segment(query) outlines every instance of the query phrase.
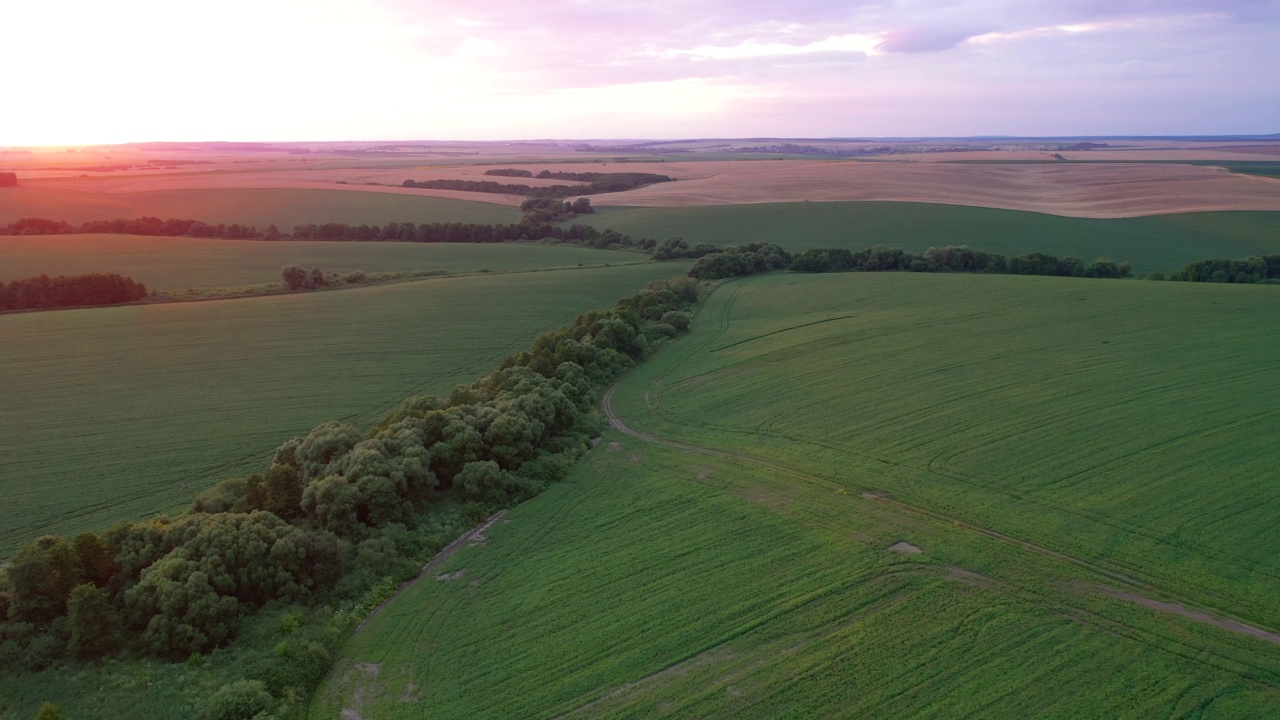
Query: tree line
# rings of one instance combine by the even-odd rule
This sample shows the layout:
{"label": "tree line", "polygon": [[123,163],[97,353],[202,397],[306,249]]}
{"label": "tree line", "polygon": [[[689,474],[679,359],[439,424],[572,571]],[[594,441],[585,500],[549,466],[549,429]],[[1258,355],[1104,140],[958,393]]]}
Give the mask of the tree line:
{"label": "tree line", "polygon": [[[842,248],[814,248],[795,255],[775,245],[764,243],[754,243],[746,246],[733,246],[700,252],[698,260],[689,271],[688,276],[699,279],[716,279],[753,274],[778,269],[812,273],[860,271],[960,272],[1102,278],[1123,278],[1131,276],[1131,265],[1126,261],[1117,263],[1107,258],[1100,258],[1087,266],[1078,258],[1069,256],[1062,258],[1042,253],[1030,253],[1012,258],[996,253],[977,251],[965,246],[931,247],[921,254],[877,245],[857,252]],[[671,247],[680,238],[668,238],[657,245]]]}
{"label": "tree line", "polygon": [[548,198],[530,198],[521,205],[524,214],[518,223],[506,224],[393,222],[385,224],[309,223],[295,226],[290,235],[282,234],[273,223],[262,233],[254,226],[209,224],[198,221],[149,217],[88,222],[78,225],[42,218],[23,218],[9,225],[0,225],[0,235],[50,235],[96,233],[178,237],[182,236],[226,239],[372,241],[457,243],[483,243],[549,240],[581,244],[597,248],[613,247],[651,249],[655,243],[651,240],[634,240],[625,234],[578,224],[563,228],[564,221],[595,212],[588,198],[580,197],[570,203]]}
{"label": "tree line", "polygon": [[234,224],[210,224],[195,220],[169,219],[165,220],[155,217],[138,217],[140,218],[91,221],[77,225],[44,218],[22,218],[8,225],[0,225],[0,235],[28,236],[32,235],[91,234],[128,234],[146,236],[183,236],[228,239],[279,239],[280,233],[273,224],[263,233],[253,226]]}
{"label": "tree line", "polygon": [[1242,260],[1235,260],[1223,258],[1194,261],[1185,266],[1183,270],[1171,272],[1167,279],[1177,281],[1232,283],[1280,283],[1280,254],[1272,254],[1264,256],[1251,256]]}
{"label": "tree line", "polygon": [[[669,176],[646,173],[552,173],[544,171],[536,177],[578,181],[584,183],[579,185],[530,186],[523,184],[512,184],[487,181],[440,179],[417,181],[406,179],[401,185],[406,188],[439,189],[475,192],[520,195],[532,198],[564,198],[581,195],[590,195],[625,191],[654,183],[675,181]],[[498,174],[491,171],[485,174]]]}
{"label": "tree line", "polygon": [[227,479],[194,500],[189,512],[179,517],[121,523],[103,532],[84,532],[70,539],[47,535],[21,548],[0,575],[0,668],[37,670],[66,658],[93,658],[124,653],[179,660],[231,643],[244,622],[262,612],[285,612],[262,651],[249,653],[247,679],[221,691],[234,697],[253,696],[269,712],[285,697],[304,697],[325,672],[347,615],[334,607],[372,608],[367,593],[383,592],[416,573],[424,558],[458,533],[457,517],[474,524],[494,511],[533,496],[562,477],[605,425],[597,406],[600,390],[660,343],[685,331],[699,291],[695,279],[681,277],[653,283],[610,309],[583,313],[567,326],[539,335],[528,349],[506,358],[496,370],[443,396],[413,396],[371,429],[331,421],[278,446],[270,463],[252,476]]}
{"label": "tree line", "polygon": [[13,281],[8,283],[0,282],[0,311],[41,309],[126,303],[147,298],[148,292],[144,285],[124,276],[113,273],[95,273],[82,275],[50,277],[46,275]]}

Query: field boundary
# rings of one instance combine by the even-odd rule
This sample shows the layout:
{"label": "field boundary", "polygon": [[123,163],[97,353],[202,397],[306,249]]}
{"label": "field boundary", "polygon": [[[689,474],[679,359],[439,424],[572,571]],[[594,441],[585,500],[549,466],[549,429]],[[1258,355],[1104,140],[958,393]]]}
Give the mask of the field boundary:
{"label": "field boundary", "polygon": [[441,550],[413,577],[405,581],[390,595],[375,607],[357,626],[355,631],[360,632],[368,622],[372,619],[389,603],[425,577],[460,550],[463,544],[468,542],[486,531],[505,516],[508,510],[503,509],[459,536]]}

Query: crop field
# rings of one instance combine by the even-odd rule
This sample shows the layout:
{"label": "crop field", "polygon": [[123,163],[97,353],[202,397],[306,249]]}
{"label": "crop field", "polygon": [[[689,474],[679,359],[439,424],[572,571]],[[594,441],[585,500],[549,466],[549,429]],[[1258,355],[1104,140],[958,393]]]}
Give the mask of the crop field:
{"label": "crop field", "polygon": [[1280,701],[1280,647],[1100,593],[1097,575],[960,527],[847,492],[841,484],[719,456],[691,453],[611,432],[566,481],[513,510],[476,541],[388,604],[352,637],[313,701],[309,718],[521,717],[526,718],[722,717],[767,718],[856,717],[1179,717],[1224,718],[1257,716]]}
{"label": "crop field", "polygon": [[1280,628],[1280,501],[1275,492],[1275,460],[1280,454],[1280,324],[1275,287],[1013,277],[850,274],[814,277],[777,274],[728,284],[715,292],[699,316],[692,338],[629,375],[619,392],[615,410],[641,431],[766,458],[840,482],[850,493],[871,492],[1031,542],[1122,577],[1155,596],[1272,629]]}
{"label": "crop field", "polygon": [[565,323],[587,308],[607,307],[647,282],[683,273],[688,263],[649,264],[437,279],[349,290],[246,299],[0,315],[0,368],[5,380],[0,412],[0,485],[8,499],[0,513],[0,555],[41,534],[105,528],[114,521],[176,510],[218,480],[257,469],[279,443],[326,420],[373,421],[407,395],[448,391],[455,383],[472,381],[545,329]]}
{"label": "crop field", "polygon": [[1033,252],[1080,256],[1088,263],[1100,256],[1132,262],[1135,273],[1169,272],[1195,260],[1280,252],[1280,212],[1193,213],[1118,219],[1069,218],[1037,213],[936,204],[880,202],[833,202],[829,203],[788,203],[682,208],[601,208],[586,222],[600,228],[609,227],[636,237],[663,238],[677,234],[692,243],[705,242],[720,245],[770,241],[794,252],[814,247],[844,247],[856,250],[878,244],[919,252],[931,246],[962,245],[1012,256]]}
{"label": "crop field", "polygon": [[1280,210],[1280,184],[1271,179],[1234,174],[1222,168],[1169,163],[993,163],[777,160],[768,161],[679,164],[644,163],[628,165],[638,171],[666,172],[682,180],[601,196],[594,203],[603,206],[677,207],[813,201],[885,201],[938,203],[1020,210],[1074,217],[1113,218],[1188,212],[1235,210]]}
{"label": "crop field", "polygon": [[511,244],[455,244],[387,242],[263,241],[92,234],[88,235],[0,236],[0,282],[43,274],[47,275],[116,272],[144,283],[149,289],[170,290],[239,286],[280,282],[280,268],[293,263],[330,272],[389,272],[443,270],[451,273],[520,271],[553,268],[641,262],[648,260],[643,254],[565,246]]}
{"label": "crop field", "polygon": [[23,217],[43,217],[75,224],[95,220],[149,216],[200,220],[209,223],[236,223],[256,226],[261,230],[274,223],[285,233],[298,224],[336,222],[355,224],[384,224],[388,222],[416,222],[515,223],[521,218],[519,209],[498,204],[429,196],[419,193],[366,192],[337,189],[267,188],[215,188],[160,190],[110,193],[87,190],[70,190],[33,184],[0,191],[0,223],[7,224]]}

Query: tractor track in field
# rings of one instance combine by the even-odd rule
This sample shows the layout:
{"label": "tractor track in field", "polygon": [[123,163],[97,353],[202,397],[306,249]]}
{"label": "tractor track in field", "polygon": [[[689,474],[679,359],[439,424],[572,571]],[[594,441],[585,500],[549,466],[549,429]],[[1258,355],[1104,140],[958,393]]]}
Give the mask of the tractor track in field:
{"label": "tractor track in field", "polygon": [[[892,499],[880,492],[862,492],[860,498],[905,512],[969,531],[1055,561],[1070,565],[1124,586],[1125,590],[1105,589],[1102,594],[1140,604],[1150,608],[1179,615],[1235,633],[1257,638],[1280,645],[1280,634],[1227,617],[1221,617],[1189,608],[1195,605],[1179,597],[1177,603],[1162,602],[1137,591],[1149,591],[1157,589],[1139,580],[1054,550],[930,510]],[[613,396],[621,381],[609,388],[601,400],[602,409],[611,426],[620,433],[645,442],[706,456],[716,456],[753,464],[810,482],[836,489],[844,489],[840,485],[826,478],[751,454],[700,446],[660,437],[634,429],[615,413],[612,404]]]}

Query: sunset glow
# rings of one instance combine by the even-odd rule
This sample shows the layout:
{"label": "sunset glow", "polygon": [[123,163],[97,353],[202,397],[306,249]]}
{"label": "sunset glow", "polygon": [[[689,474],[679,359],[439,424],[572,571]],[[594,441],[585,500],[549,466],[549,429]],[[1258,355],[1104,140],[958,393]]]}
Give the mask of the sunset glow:
{"label": "sunset glow", "polygon": [[837,2],[735,3],[719,0],[672,4],[410,2],[406,0],[235,0],[205,5],[142,0],[106,4],[81,0],[54,0],[38,3],[6,3],[0,14],[6,33],[0,57],[8,71],[0,82],[6,98],[27,98],[0,128],[0,145],[87,144],[158,140],[299,140],[449,138],[684,136],[832,136],[1271,132],[1280,113],[1280,87],[1260,70],[1280,66],[1280,6],[1268,0],[1032,4],[969,0],[857,5]]}

